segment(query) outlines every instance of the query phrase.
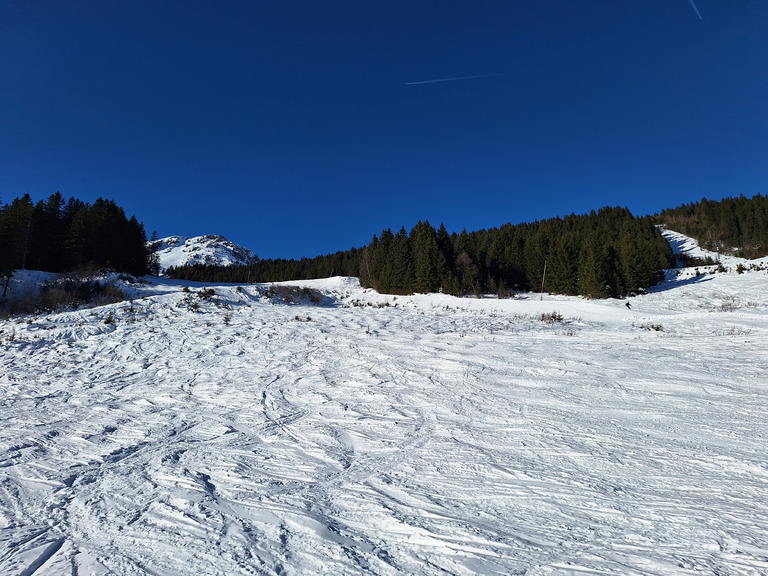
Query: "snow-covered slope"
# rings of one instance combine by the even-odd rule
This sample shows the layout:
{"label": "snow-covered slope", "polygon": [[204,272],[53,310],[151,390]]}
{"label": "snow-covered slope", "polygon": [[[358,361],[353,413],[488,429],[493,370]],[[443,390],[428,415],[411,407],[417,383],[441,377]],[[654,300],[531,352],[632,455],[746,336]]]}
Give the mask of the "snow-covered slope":
{"label": "snow-covered slope", "polygon": [[227,266],[232,265],[247,265],[258,259],[251,250],[229,241],[224,236],[210,235],[205,235],[191,238],[180,236],[173,236],[161,239],[149,244],[158,254],[161,271],[174,267],[198,264]]}
{"label": "snow-covered slope", "polygon": [[678,255],[683,255],[693,258],[708,259],[716,264],[710,265],[668,270],[666,275],[667,279],[684,279],[697,278],[706,273],[716,273],[724,270],[731,272],[742,270],[768,270],[768,256],[752,260],[726,254],[722,254],[704,249],[692,238],[670,230],[662,229],[662,234],[669,243],[674,253]]}
{"label": "snow-covered slope", "polygon": [[695,240],[680,233],[669,230],[662,229],[662,233],[676,254],[683,254],[695,258],[709,258],[714,261],[721,263],[725,266],[730,266],[735,268],[738,264],[747,265],[751,264],[758,265],[764,265],[768,264],[768,257],[764,257],[759,259],[751,260],[727,254],[722,254],[702,248]]}
{"label": "snow-covered slope", "polygon": [[[337,278],[299,283],[306,291],[280,286],[201,285],[165,280],[130,287],[133,302],[0,323],[0,573],[7,575],[365,574],[690,575],[757,575],[768,573],[768,272],[747,267],[747,271],[673,275],[653,292],[625,301],[530,295],[508,300],[455,298],[443,295],[388,296],[362,289],[355,279]],[[312,305],[313,289],[328,297]]]}

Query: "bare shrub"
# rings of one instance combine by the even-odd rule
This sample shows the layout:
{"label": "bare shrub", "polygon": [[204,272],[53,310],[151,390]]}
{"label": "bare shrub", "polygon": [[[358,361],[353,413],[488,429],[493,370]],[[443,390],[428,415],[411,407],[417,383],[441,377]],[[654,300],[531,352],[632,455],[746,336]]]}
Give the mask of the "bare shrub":
{"label": "bare shrub", "polygon": [[87,278],[77,278],[74,274],[70,274],[47,282],[38,291],[27,293],[8,300],[2,304],[2,313],[8,315],[32,314],[42,312],[53,312],[85,306],[92,307],[115,303],[126,300],[126,295],[117,285]]}
{"label": "bare shrub", "polygon": [[740,304],[736,297],[729,296],[722,299],[721,304],[715,309],[721,312],[732,312],[736,309],[741,308]]}
{"label": "bare shrub", "polygon": [[562,322],[564,318],[559,312],[555,311],[549,313],[542,313],[538,319],[543,322],[550,323]]}
{"label": "bare shrub", "polygon": [[211,300],[215,295],[215,290],[212,288],[206,288],[208,289],[203,288],[198,291],[197,296],[199,298],[202,300]]}
{"label": "bare shrub", "polygon": [[43,310],[58,310],[69,307],[77,307],[83,305],[92,307],[124,301],[126,297],[122,290],[116,285],[92,279],[78,279],[71,276],[67,276],[47,283],[42,287],[39,300]]}
{"label": "bare shrub", "polygon": [[35,293],[25,293],[8,299],[0,300],[0,316],[8,318],[14,316],[33,313],[39,310],[38,297]]}
{"label": "bare shrub", "polygon": [[317,290],[305,287],[290,286],[282,285],[271,285],[265,293],[265,296],[270,299],[288,304],[292,304],[307,300],[313,304],[319,304],[325,300],[325,296]]}
{"label": "bare shrub", "polygon": [[62,286],[54,286],[56,285],[42,289],[38,301],[40,309],[50,311],[58,311],[75,305],[75,298],[73,292]]}

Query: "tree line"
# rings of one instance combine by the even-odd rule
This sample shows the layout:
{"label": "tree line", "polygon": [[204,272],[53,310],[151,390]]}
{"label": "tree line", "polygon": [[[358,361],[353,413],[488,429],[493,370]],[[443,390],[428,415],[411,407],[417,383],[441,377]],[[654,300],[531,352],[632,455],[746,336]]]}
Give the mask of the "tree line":
{"label": "tree line", "polygon": [[168,268],[165,272],[168,277],[200,282],[243,283],[264,283],[322,278],[336,275],[347,276],[358,276],[361,249],[352,249],[312,258],[290,259],[260,259],[248,265],[236,265],[222,266],[199,264],[192,264]]}
{"label": "tree line", "polygon": [[[262,259],[247,266],[183,266],[167,270],[170,277],[207,282],[271,282],[326,277],[332,275],[359,276],[362,285],[386,293],[443,292],[456,295],[496,293],[503,297],[513,291],[544,290],[548,292],[599,298],[637,292],[660,281],[660,270],[674,266],[674,256],[656,226],[662,224],[697,239],[707,249],[738,250],[743,257],[758,257],[768,254],[768,197],[759,195],[749,198],[741,196],[712,202],[706,199],[643,218],[635,218],[627,208],[607,207],[598,211],[471,232],[449,233],[442,224],[436,229],[427,221],[419,222],[408,231],[403,227],[395,234],[389,228],[374,236],[368,245],[313,258],[289,259]],[[0,274],[7,275],[13,270],[23,268],[60,272],[86,266],[107,267],[137,275],[158,271],[156,258],[147,247],[144,226],[111,201],[101,198],[90,204],[74,198],[66,199],[59,192],[34,204],[28,194],[0,207]]]}
{"label": "tree line", "polygon": [[6,205],[0,204],[0,272],[7,276],[15,269],[31,269],[52,272],[63,272],[90,266],[101,268],[105,267],[135,275],[143,275],[149,272],[152,258],[147,249],[144,227],[134,216],[127,218],[123,210],[113,201],[99,198],[92,204],[74,198],[66,199],[58,192],[34,204],[28,193]]}
{"label": "tree line", "polygon": [[768,196],[756,195],[749,199],[742,195],[736,198],[729,197],[719,201],[712,201],[704,198],[700,201],[665,210],[653,217],[654,221],[676,231],[696,239],[702,247],[715,251],[737,252],[741,256],[747,258],[756,258],[768,255]]}
{"label": "tree line", "polygon": [[417,223],[409,232],[403,227],[395,234],[390,228],[375,236],[367,246],[318,257],[295,260],[262,260],[247,266],[183,266],[166,270],[169,276],[188,280],[214,282],[270,282],[324,277],[334,274],[359,277],[362,285],[384,293],[442,292],[456,295],[496,293],[503,297],[514,291],[536,290],[597,298],[617,296],[650,287],[661,279],[661,270],[674,266],[674,256],[669,245],[651,220],[635,218],[627,208],[606,208],[583,215],[575,215],[472,232],[448,233],[443,224],[436,229],[427,221]]}

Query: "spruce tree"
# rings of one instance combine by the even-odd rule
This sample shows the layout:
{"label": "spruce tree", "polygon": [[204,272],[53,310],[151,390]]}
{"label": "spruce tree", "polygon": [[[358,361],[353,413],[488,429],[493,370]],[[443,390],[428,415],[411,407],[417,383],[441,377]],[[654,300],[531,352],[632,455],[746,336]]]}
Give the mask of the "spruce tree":
{"label": "spruce tree", "polygon": [[415,291],[423,293],[436,292],[441,286],[441,281],[445,274],[446,265],[444,257],[438,246],[437,233],[428,222],[420,222],[411,230],[411,242],[413,251]]}
{"label": "spruce tree", "polygon": [[14,199],[9,206],[4,207],[0,221],[0,253],[2,253],[3,268],[17,269],[26,268],[32,232],[32,220],[34,207],[30,195],[26,193],[23,197]]}

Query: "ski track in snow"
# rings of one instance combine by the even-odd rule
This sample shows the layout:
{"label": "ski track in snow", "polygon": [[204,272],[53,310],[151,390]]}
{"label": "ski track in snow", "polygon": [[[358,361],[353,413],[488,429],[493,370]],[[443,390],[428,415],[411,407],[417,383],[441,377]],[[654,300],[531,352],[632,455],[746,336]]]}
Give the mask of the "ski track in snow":
{"label": "ski track in snow", "polygon": [[[358,574],[477,574],[756,575],[768,573],[768,418],[767,414],[768,275],[764,272],[681,277],[625,307],[623,302],[531,295],[513,300],[462,300],[439,295],[392,297],[362,290],[350,279],[305,282],[334,297],[333,306],[275,304],[260,296],[258,287],[214,286],[220,303],[202,302],[197,312],[183,306],[182,283],[161,282],[138,291],[134,302],[3,322],[0,385],[0,573],[9,575]],[[546,323],[538,315],[559,310],[565,321]]]}

